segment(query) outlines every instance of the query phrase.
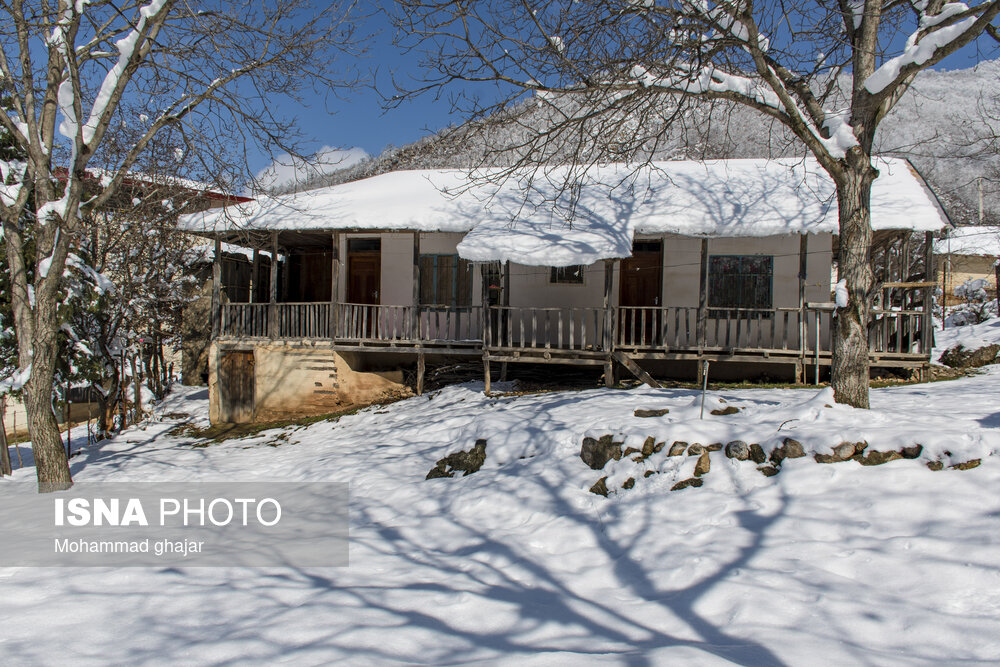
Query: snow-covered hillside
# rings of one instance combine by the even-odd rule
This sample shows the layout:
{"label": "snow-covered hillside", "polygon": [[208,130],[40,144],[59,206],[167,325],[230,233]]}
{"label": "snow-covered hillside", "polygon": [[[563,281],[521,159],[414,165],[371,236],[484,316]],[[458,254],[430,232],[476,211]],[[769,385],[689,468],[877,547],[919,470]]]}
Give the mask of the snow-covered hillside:
{"label": "snow-covered hillside", "polygon": [[[994,660],[1000,653],[1000,458],[999,368],[977,377],[872,391],[871,412],[834,405],[826,389],[710,391],[703,420],[696,391],[646,388],[485,397],[479,385],[462,385],[326,422],[195,448],[190,435],[167,435],[186,412],[194,423],[205,422],[205,390],[181,390],[156,411],[170,418],[131,430],[72,459],[77,488],[108,480],[332,480],[351,484],[351,565],[326,569],[0,569],[0,651],[6,664],[45,664],[70,659],[76,664],[210,663],[379,664],[396,661],[447,664],[481,661],[538,664],[636,663],[645,664],[909,664]],[[769,449],[789,436],[809,451],[825,452],[842,441],[867,441],[872,451],[922,444],[920,457],[867,468],[854,461],[823,465],[807,457],[785,460],[778,475],[766,477],[752,461],[736,461],[715,450],[702,487],[671,491],[676,482],[691,477],[698,456],[666,456],[674,441],[710,443],[742,439]],[[607,434],[640,448],[646,435],[667,445],[641,463],[625,457],[600,472],[580,459],[582,438]],[[487,439],[484,469],[465,477],[424,480],[437,459]],[[929,470],[926,462],[959,463],[975,458],[983,463],[972,470]],[[605,474],[612,492],[607,499],[587,490]],[[635,409],[670,410],[659,417],[636,417]],[[724,406],[738,409],[735,415],[711,415]],[[615,491],[628,476],[635,488]],[[0,499],[14,488],[0,482]]]}
{"label": "snow-covered hillside", "polygon": [[[1000,92],[1000,60],[986,61],[971,69],[923,72],[881,125],[875,146],[879,153],[909,158],[935,190],[955,224],[978,223],[979,181],[982,177],[985,221],[1000,222],[1000,159],[996,147]],[[509,165],[517,154],[527,150],[537,129],[550,126],[562,116],[551,107],[530,100],[505,117],[446,129],[406,146],[387,149],[383,154],[328,175],[319,175],[287,187],[286,191],[310,189],[404,169],[430,169]],[[656,160],[784,157],[804,155],[805,149],[783,126],[743,106],[696,103],[667,130],[657,130],[658,115],[672,118],[671,107],[665,106],[662,114],[650,112],[637,121],[645,136],[660,135],[647,156]],[[588,158],[574,133],[561,142],[556,140],[535,152],[533,159],[555,163]],[[646,156],[641,149],[634,155],[602,154],[601,162],[643,160]],[[610,151],[612,142],[603,142],[603,150]]]}

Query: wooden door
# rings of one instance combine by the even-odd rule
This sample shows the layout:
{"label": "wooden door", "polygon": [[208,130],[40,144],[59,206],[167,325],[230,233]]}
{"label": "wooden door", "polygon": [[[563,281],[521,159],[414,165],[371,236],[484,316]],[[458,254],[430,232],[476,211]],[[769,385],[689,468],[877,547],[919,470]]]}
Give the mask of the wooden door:
{"label": "wooden door", "polygon": [[658,309],[660,305],[662,278],[662,243],[658,241],[634,241],[632,256],[623,260],[620,265],[620,292],[619,297],[620,313],[619,324],[621,331],[619,338],[625,345],[660,346],[659,336],[661,313]]}
{"label": "wooden door", "polygon": [[220,404],[220,421],[227,423],[245,423],[253,421],[254,409],[254,355],[252,351],[229,351],[220,353],[218,380]]}
{"label": "wooden door", "polygon": [[380,284],[381,262],[380,253],[370,252],[348,254],[347,299],[349,303],[362,305],[354,315],[359,335],[363,338],[377,338],[378,328],[378,309],[376,305],[380,303]]}
{"label": "wooden door", "polygon": [[348,256],[348,279],[347,294],[349,303],[362,304],[379,304],[381,263],[379,254],[370,253],[352,254]]}

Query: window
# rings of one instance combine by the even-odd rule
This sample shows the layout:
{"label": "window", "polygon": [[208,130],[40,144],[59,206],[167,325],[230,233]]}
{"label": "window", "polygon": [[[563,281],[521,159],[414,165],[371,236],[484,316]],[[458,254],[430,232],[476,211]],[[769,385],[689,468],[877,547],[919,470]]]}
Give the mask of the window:
{"label": "window", "polygon": [[377,253],[381,251],[381,239],[377,238],[355,238],[353,239],[348,239],[348,253],[368,253],[370,252]]}
{"label": "window", "polygon": [[550,283],[557,284],[584,284],[584,265],[573,265],[565,267],[551,267]]}
{"label": "window", "polygon": [[731,308],[772,308],[773,257],[765,255],[719,255],[709,257],[708,303],[711,317],[720,317],[735,316],[735,312],[731,313],[720,309]]}
{"label": "window", "polygon": [[428,254],[419,256],[419,300],[421,306],[448,306],[467,307],[471,305],[471,272],[469,262],[458,257],[458,255]]}

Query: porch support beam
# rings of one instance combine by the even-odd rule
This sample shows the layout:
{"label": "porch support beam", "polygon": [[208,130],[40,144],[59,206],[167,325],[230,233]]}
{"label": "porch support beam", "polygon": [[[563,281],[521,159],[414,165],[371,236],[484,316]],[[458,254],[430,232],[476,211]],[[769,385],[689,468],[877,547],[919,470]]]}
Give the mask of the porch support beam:
{"label": "porch support beam", "polygon": [[[420,278],[419,269],[420,247],[420,231],[413,231],[413,246],[412,259],[413,263],[412,272],[412,310],[413,314],[410,333],[411,337],[414,341],[419,341],[420,337],[419,335],[421,315],[420,302]],[[420,386],[419,377],[418,379],[418,387]]]}
{"label": "porch support beam", "polygon": [[[510,262],[506,261],[501,266],[502,278],[501,301],[501,306],[510,307]],[[510,309],[505,308],[498,320],[498,328],[508,329],[511,315]],[[508,368],[506,360],[501,363],[500,376],[500,381],[504,383],[507,379],[507,372]],[[500,332],[500,339],[510,341],[510,337],[505,338],[504,334]]]}
{"label": "porch support beam", "polygon": [[222,259],[221,240],[218,236],[215,240],[213,263],[212,308],[212,338],[218,338],[221,331],[221,263]]}
{"label": "porch support beam", "polygon": [[607,355],[604,365],[605,387],[610,388],[614,386],[614,365],[612,357],[614,349],[614,312],[612,304],[612,294],[614,274],[614,261],[606,259],[604,263],[605,270],[604,289],[604,308],[605,312],[603,332],[603,349]]}
{"label": "porch support beam", "polygon": [[[933,345],[933,322],[932,318],[933,308],[932,304],[933,294],[933,284],[935,273],[933,248],[934,236],[933,232],[925,232],[924,255],[925,281],[928,285],[923,288],[923,333],[921,345],[921,353],[930,356]],[[946,293],[942,292],[943,302]],[[998,290],[998,299],[1000,299],[1000,290]]]}
{"label": "porch support beam", "polygon": [[260,252],[258,248],[253,248],[252,263],[248,303],[256,303],[255,293],[258,289],[259,283]]}
{"label": "porch support beam", "polygon": [[337,323],[339,320],[339,284],[340,262],[340,233],[335,231],[332,234],[331,280],[330,314],[329,329],[329,336],[332,344],[336,344],[337,328]]}
{"label": "porch support beam", "polygon": [[290,252],[286,247],[286,258],[281,270],[281,298],[283,302],[289,302],[290,284]]}
{"label": "porch support beam", "polygon": [[488,264],[484,262],[480,266],[481,283],[482,327],[482,351],[484,370],[484,393],[489,396],[491,389],[490,363],[489,348],[491,342],[490,329],[489,296]]}
{"label": "porch support beam", "polygon": [[[798,282],[799,286],[800,331],[799,336],[800,361],[796,368],[796,382],[801,384],[805,380],[803,376],[805,365],[807,342],[808,327],[806,305],[806,291],[808,244],[808,235],[804,233],[800,235]],[[817,328],[820,322],[817,317]]]}
{"label": "porch support beam", "polygon": [[709,244],[708,238],[703,238],[701,244],[699,283],[699,300],[696,332],[698,344],[698,375],[699,381],[703,376],[703,370],[704,360],[702,359],[707,342],[708,290]]}
{"label": "porch support beam", "polygon": [[277,320],[277,291],[278,269],[278,231],[271,231],[271,258],[269,282],[268,332],[269,338],[273,339],[277,338],[278,331]]}
{"label": "porch support beam", "polygon": [[418,352],[417,361],[416,390],[417,396],[422,395],[423,391],[426,368],[425,357],[424,352]]}

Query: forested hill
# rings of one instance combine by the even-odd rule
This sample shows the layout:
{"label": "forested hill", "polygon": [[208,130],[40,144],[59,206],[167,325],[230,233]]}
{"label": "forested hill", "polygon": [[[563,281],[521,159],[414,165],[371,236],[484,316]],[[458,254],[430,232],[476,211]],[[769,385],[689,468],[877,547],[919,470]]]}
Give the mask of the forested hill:
{"label": "forested hill", "polygon": [[[923,72],[881,126],[877,144],[880,153],[907,157],[930,183],[955,224],[975,224],[979,217],[980,178],[984,204],[984,223],[1000,223],[1000,114],[1000,60],[986,62],[973,69]],[[382,154],[340,171],[297,184],[293,189],[304,190],[363,178],[394,170],[430,168],[468,167],[511,163],[537,128],[550,126],[556,113],[550,104],[539,104],[532,100],[498,118],[445,129],[406,146],[387,148]],[[805,149],[779,125],[748,108],[694,106],[669,128],[657,133],[656,114],[644,114],[642,132],[661,137],[643,154],[627,156],[632,159],[679,159],[769,157],[804,155]],[[546,162],[559,162],[573,159],[581,143],[564,141],[561,145],[549,144],[543,151]],[[593,141],[614,141],[604,126],[591,128]]]}

